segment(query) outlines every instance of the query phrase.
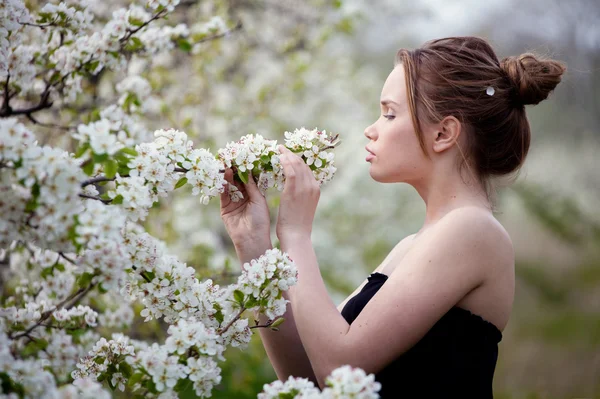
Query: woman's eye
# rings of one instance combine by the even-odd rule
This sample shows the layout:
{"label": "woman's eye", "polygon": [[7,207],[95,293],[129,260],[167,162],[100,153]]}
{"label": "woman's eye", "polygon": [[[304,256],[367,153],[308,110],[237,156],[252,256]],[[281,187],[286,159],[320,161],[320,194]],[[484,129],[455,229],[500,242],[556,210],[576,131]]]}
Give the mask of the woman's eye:
{"label": "woman's eye", "polygon": [[391,120],[392,120],[396,117],[393,115],[383,115],[386,119]]}

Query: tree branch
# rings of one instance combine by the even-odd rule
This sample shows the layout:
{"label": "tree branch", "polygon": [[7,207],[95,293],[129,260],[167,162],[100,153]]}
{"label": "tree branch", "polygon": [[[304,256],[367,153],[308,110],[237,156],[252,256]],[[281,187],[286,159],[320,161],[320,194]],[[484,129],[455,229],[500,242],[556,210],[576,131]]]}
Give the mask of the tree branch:
{"label": "tree branch", "polygon": [[241,316],[246,309],[245,307],[241,307],[240,311],[236,315],[226,326],[218,331],[219,336],[220,335],[223,335]]}
{"label": "tree branch", "polygon": [[108,204],[113,201],[111,200],[113,199],[105,199],[95,196],[79,193],[79,197],[84,198],[96,200],[103,202],[104,204]]}
{"label": "tree branch", "polygon": [[194,43],[194,44],[201,43],[214,40],[225,37],[234,32],[242,29],[243,25],[241,21],[239,21],[236,25],[236,26],[229,30],[225,32],[203,38]]}
{"label": "tree branch", "polygon": [[127,35],[120,39],[121,44],[122,43],[126,43],[129,39],[132,36],[143,28],[150,24],[153,21],[161,17],[166,14],[166,9],[163,9],[152,17],[152,18],[145,22],[141,25],[133,30],[129,30],[127,31]]}
{"label": "tree branch", "polygon": [[273,327],[271,326],[280,320],[284,321],[282,316],[279,316],[272,320],[268,320],[267,324],[260,325],[258,320],[255,320],[255,324],[256,325],[248,327],[251,329],[260,328],[270,328],[274,331],[279,331],[279,327]]}
{"label": "tree branch", "polygon": [[[114,181],[117,177],[109,178],[104,176],[100,176],[90,179],[86,180],[81,183],[81,187],[83,188],[89,185],[102,182]],[[128,175],[124,175],[120,177],[129,177]]]}
{"label": "tree branch", "polygon": [[9,112],[10,108],[9,103],[10,98],[9,93],[9,89],[10,73],[8,73],[6,78],[4,90],[4,98],[2,107],[0,110],[0,115],[1,115],[5,112]]}
{"label": "tree branch", "polygon": [[0,117],[5,117],[13,115],[29,115],[35,112],[51,107],[53,103],[49,101],[50,89],[51,85],[48,85],[43,93],[41,98],[38,104],[34,106],[28,108],[13,110],[8,103],[7,97],[5,91],[5,99],[3,107],[0,110]]}
{"label": "tree branch", "polygon": [[59,252],[59,256],[63,258],[68,261],[74,265],[77,265],[77,263],[73,260],[66,256],[63,252]]}
{"label": "tree branch", "polygon": [[48,123],[44,123],[40,122],[36,119],[30,114],[26,114],[27,118],[32,122],[37,125],[44,127],[61,129],[64,130],[73,130],[77,128],[74,126],[65,126],[54,124]]}
{"label": "tree branch", "polygon": [[17,339],[29,335],[34,329],[38,327],[52,315],[54,311],[64,307],[69,309],[82,299],[82,298],[94,288],[95,283],[91,283],[90,285],[84,288],[81,288],[77,291],[58,304],[51,310],[44,312],[36,323],[27,329],[23,332],[17,334],[11,337],[11,339]]}

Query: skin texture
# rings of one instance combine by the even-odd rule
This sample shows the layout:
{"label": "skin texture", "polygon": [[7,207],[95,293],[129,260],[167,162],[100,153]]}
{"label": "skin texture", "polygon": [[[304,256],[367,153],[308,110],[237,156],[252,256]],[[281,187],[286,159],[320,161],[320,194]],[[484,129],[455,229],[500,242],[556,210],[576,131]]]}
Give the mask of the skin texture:
{"label": "skin texture", "polygon": [[295,262],[299,270],[298,284],[289,290],[290,305],[286,314],[287,340],[262,335],[270,358],[280,379],[295,375],[289,362],[300,361],[297,371],[323,385],[325,377],[334,369],[345,364],[363,368],[368,373],[376,373],[419,341],[430,328],[453,306],[463,307],[491,322],[503,331],[509,317],[514,295],[514,254],[510,237],[493,215],[483,189],[468,173],[460,173],[458,166],[463,129],[459,120],[451,115],[436,123],[422,123],[427,154],[423,153],[416,136],[408,108],[403,66],[399,64],[389,75],[382,90],[381,116],[364,131],[369,141],[366,148],[375,155],[370,161],[370,175],[374,180],[384,183],[406,183],[415,188],[426,204],[426,213],[423,226],[417,233],[402,240],[375,270],[390,276],[351,326],[339,313],[346,300],[336,308],[326,290],[311,241],[312,224],[320,195],[319,187],[309,168],[299,157],[282,147],[280,156],[286,178],[286,184],[281,196],[276,232],[282,248]]}

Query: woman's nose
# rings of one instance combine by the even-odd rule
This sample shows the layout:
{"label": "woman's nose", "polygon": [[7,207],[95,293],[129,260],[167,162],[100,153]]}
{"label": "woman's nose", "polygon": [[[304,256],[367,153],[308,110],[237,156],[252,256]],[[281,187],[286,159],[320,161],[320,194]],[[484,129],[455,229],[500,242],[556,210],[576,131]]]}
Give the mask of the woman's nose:
{"label": "woman's nose", "polygon": [[365,129],[364,134],[368,139],[373,140],[376,138],[376,135],[372,124]]}

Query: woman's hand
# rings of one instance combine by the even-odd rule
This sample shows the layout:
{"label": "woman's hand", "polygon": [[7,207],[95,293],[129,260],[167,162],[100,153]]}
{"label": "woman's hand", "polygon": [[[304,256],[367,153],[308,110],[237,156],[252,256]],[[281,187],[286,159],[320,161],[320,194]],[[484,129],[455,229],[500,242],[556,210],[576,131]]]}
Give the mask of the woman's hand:
{"label": "woman's hand", "polygon": [[276,231],[277,236],[281,242],[293,240],[297,238],[310,238],[312,230],[313,221],[320,195],[320,186],[315,178],[311,169],[300,157],[281,145],[277,146],[281,154],[280,159],[285,177],[285,186],[281,196]]}
{"label": "woman's hand", "polygon": [[270,217],[266,199],[260,192],[251,174],[247,184],[234,182],[232,169],[226,169],[224,177],[228,184],[232,184],[240,190],[244,198],[237,202],[233,202],[230,198],[227,187],[220,197],[221,207],[221,216],[227,231],[232,240],[239,258],[242,263],[248,262],[253,259],[257,258],[267,250],[272,248],[270,236]]}

